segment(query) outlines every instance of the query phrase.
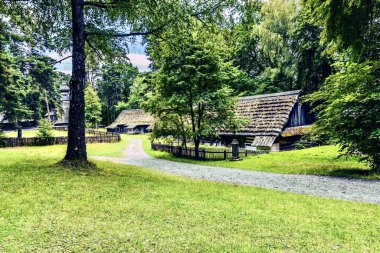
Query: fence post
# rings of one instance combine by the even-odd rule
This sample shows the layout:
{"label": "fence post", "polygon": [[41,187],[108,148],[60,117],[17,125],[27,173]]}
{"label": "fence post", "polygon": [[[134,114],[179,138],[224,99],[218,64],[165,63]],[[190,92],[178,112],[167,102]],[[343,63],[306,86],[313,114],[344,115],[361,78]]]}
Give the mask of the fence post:
{"label": "fence post", "polygon": [[177,156],[181,157],[182,155],[182,147],[180,146],[178,146],[177,151]]}
{"label": "fence post", "polygon": [[245,157],[249,156],[248,155],[248,152],[246,148],[245,150]]}
{"label": "fence post", "polygon": [[232,155],[231,160],[233,161],[237,161],[242,159],[239,156],[239,141],[238,143],[237,139],[233,139],[232,144],[231,142],[232,150]]}
{"label": "fence post", "polygon": [[224,160],[227,160],[227,152],[225,148],[224,153]]}

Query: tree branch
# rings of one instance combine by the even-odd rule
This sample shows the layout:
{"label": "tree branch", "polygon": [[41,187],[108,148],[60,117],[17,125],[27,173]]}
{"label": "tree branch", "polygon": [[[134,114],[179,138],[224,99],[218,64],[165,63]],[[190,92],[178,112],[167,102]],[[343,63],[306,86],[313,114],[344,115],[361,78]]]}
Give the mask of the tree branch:
{"label": "tree branch", "polygon": [[164,28],[167,25],[163,25],[150,31],[144,32],[140,32],[122,33],[116,33],[98,32],[85,32],[85,35],[88,36],[100,36],[119,37],[125,37],[140,36],[144,36],[153,34]]}
{"label": "tree branch", "polygon": [[107,3],[103,2],[94,2],[86,1],[84,2],[83,2],[82,6],[92,6],[102,8],[107,8],[115,4],[116,2]]}
{"label": "tree branch", "polygon": [[90,48],[98,55],[100,59],[103,59],[103,57],[100,51],[93,46],[90,40],[86,37],[85,40]]}
{"label": "tree branch", "polygon": [[58,63],[60,63],[65,60],[72,57],[72,55],[71,55],[69,56],[68,56],[54,62],[54,65]]}

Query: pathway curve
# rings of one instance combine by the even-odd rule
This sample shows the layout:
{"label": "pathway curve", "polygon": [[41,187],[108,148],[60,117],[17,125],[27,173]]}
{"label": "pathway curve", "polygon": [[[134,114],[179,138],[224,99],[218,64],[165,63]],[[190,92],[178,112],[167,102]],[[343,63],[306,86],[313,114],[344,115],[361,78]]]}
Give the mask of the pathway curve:
{"label": "pathway curve", "polygon": [[280,174],[219,167],[207,166],[169,161],[152,157],[146,154],[142,146],[142,140],[136,139],[131,139],[130,143],[124,152],[124,157],[120,158],[100,157],[91,157],[100,160],[109,160],[113,162],[139,166],[147,168],[155,169],[169,173],[181,175],[192,178],[243,185],[260,187],[269,189],[273,189],[303,194],[341,199],[355,201],[380,204],[380,180],[372,181],[324,176],[304,175]]}

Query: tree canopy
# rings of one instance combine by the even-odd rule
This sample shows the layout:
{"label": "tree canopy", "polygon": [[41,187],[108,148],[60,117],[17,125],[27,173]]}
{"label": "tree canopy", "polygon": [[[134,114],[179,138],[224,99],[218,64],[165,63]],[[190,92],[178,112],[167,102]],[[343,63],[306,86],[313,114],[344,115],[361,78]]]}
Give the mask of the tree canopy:
{"label": "tree canopy", "polygon": [[373,169],[380,171],[379,143],[380,121],[379,111],[380,105],[380,49],[379,45],[380,37],[380,21],[379,17],[380,1],[339,1],[306,0],[305,3],[315,21],[324,26],[322,40],[330,43],[327,53],[333,55],[336,61],[333,65],[335,71],[326,81],[320,90],[310,96],[308,100],[317,105],[316,109],[319,119],[317,123],[319,131],[334,139],[348,155],[358,155],[370,162]]}

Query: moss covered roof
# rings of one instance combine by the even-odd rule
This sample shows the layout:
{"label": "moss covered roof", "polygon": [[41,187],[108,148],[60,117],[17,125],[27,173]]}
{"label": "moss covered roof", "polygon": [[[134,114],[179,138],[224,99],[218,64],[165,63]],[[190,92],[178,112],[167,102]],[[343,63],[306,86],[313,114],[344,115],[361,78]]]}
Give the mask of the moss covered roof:
{"label": "moss covered roof", "polygon": [[[252,96],[241,97],[238,101],[237,105],[238,115],[247,119],[249,123],[243,128],[235,134],[249,136],[268,136],[275,137],[279,136],[283,129],[289,119],[290,113],[298,100],[300,95],[300,90],[269,94]],[[259,142],[272,143],[273,138],[268,138]],[[219,134],[226,135],[232,134],[234,133],[223,132]]]}
{"label": "moss covered roof", "polygon": [[131,109],[127,110],[123,110],[112,124],[107,127],[107,128],[112,129],[118,127],[119,125],[128,126],[150,125],[154,125],[154,118],[148,113],[141,109]]}

